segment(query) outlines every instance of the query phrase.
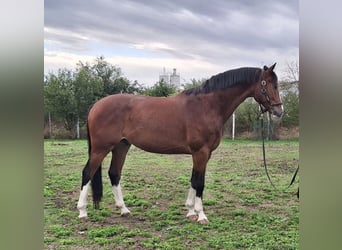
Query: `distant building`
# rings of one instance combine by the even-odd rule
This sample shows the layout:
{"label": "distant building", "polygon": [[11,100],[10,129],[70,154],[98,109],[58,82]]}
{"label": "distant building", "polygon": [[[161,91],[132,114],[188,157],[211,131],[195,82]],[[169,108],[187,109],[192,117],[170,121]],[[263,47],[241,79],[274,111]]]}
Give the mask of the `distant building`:
{"label": "distant building", "polygon": [[163,81],[168,84],[175,86],[178,90],[180,87],[180,75],[176,73],[176,68],[174,68],[172,73],[168,72],[167,73],[164,66],[163,71],[163,73],[159,75],[159,81]]}
{"label": "distant building", "polygon": [[170,77],[168,73],[167,74],[164,66],[163,71],[163,73],[159,75],[159,79],[160,83],[162,81],[169,84],[170,82]]}
{"label": "distant building", "polygon": [[170,84],[176,86],[176,88],[178,88],[179,90],[180,86],[180,75],[176,73],[176,67],[175,69],[174,67],[173,72],[170,76]]}

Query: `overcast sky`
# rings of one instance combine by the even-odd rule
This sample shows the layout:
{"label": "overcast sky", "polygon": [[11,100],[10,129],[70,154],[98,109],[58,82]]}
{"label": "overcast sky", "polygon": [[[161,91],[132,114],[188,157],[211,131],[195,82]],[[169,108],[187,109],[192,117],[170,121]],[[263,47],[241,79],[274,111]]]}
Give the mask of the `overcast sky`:
{"label": "overcast sky", "polygon": [[125,77],[132,81],[137,80],[140,84],[153,85],[158,81],[164,67],[170,72],[176,67],[181,77],[181,83],[188,81],[193,78],[198,79],[207,78],[215,74],[234,68],[247,66],[260,67],[277,62],[276,73],[282,79],[288,63],[299,60],[299,11],[298,0],[265,0],[261,1],[247,0],[139,0],[99,0],[95,1],[83,0],[45,0],[44,49],[44,73],[53,72],[60,68],[75,69],[77,61],[93,62],[96,57],[103,55],[108,62],[121,68]]}

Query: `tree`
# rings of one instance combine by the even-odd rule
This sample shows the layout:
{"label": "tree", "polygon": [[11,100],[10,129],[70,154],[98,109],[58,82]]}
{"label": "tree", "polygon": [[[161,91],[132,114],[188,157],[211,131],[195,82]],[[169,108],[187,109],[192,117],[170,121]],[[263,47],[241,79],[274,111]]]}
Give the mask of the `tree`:
{"label": "tree", "polygon": [[76,69],[73,71],[66,69],[59,69],[57,74],[51,73],[45,76],[44,87],[44,104],[46,112],[46,116],[50,122],[51,114],[55,121],[62,121],[66,129],[72,133],[76,130],[76,137],[79,138],[79,127],[86,123],[89,108],[99,99],[108,95],[120,93],[143,93],[143,88],[136,80],[132,83],[126,78],[122,76],[121,69],[110,64],[102,56],[95,59],[94,64],[80,62],[76,65]]}
{"label": "tree", "polygon": [[259,113],[259,109],[258,104],[251,98],[247,98],[243,103],[239,105],[235,112],[236,122],[235,121],[236,127],[236,131],[239,132],[247,131],[249,132],[253,131],[254,124],[258,117]]}
{"label": "tree", "polygon": [[284,114],[282,120],[282,126],[286,127],[290,127],[299,126],[299,67],[298,62],[294,62],[288,63],[286,72],[285,80],[279,83],[282,90],[282,98],[284,109]]}
{"label": "tree", "polygon": [[122,76],[121,68],[112,65],[105,60],[104,56],[99,56],[101,57],[96,58],[94,63],[91,67],[93,75],[101,79],[103,86],[103,96],[121,93],[142,93],[142,89],[136,80],[132,85],[127,78]]}
{"label": "tree", "polygon": [[98,100],[103,96],[103,83],[99,77],[93,74],[88,64],[77,64],[78,68],[76,69],[75,78],[73,84],[73,92],[76,104],[77,122],[77,138],[80,138],[80,126],[82,126],[87,122],[87,116],[90,106]]}
{"label": "tree", "polygon": [[182,85],[184,89],[184,90],[196,87],[200,85],[205,81],[207,80],[204,78],[203,77],[201,81],[200,79],[196,80],[195,78],[191,79],[190,78],[190,83],[186,83]]}
{"label": "tree", "polygon": [[285,71],[285,75],[284,82],[285,82],[292,84],[296,84],[294,85],[298,87],[296,88],[299,88],[299,66],[298,61],[294,61],[290,63],[287,63],[287,68]]}
{"label": "tree", "polygon": [[282,121],[282,126],[287,127],[292,127],[299,126],[299,97],[298,93],[291,91],[287,91],[285,95],[284,95],[282,99],[284,108],[284,113]]}
{"label": "tree", "polygon": [[161,81],[156,83],[153,87],[149,88],[146,89],[145,92],[146,95],[160,97],[166,97],[176,93],[176,87],[172,85],[165,83],[162,79]]}
{"label": "tree", "polygon": [[101,57],[96,58],[94,63],[91,67],[93,75],[101,79],[103,86],[103,96],[105,96],[113,94],[120,93],[118,89],[115,85],[115,81],[121,76],[121,69],[114,66],[108,63],[103,56],[99,56]]}
{"label": "tree", "polygon": [[63,121],[65,128],[70,131],[75,127],[77,120],[77,115],[76,102],[75,97],[73,91],[73,74],[70,70],[64,69],[59,69],[57,75],[51,74],[47,75],[44,87],[44,96],[45,110],[48,112],[58,120]]}

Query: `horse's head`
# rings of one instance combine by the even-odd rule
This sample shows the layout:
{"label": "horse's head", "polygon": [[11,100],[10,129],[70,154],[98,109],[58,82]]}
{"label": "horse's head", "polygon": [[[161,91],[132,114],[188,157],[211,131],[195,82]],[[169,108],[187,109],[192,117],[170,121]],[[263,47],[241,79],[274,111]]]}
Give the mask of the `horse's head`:
{"label": "horse's head", "polygon": [[276,63],[270,67],[264,66],[261,76],[259,80],[255,89],[254,95],[254,99],[259,103],[263,112],[267,111],[276,116],[281,117],[283,113],[283,108],[278,88],[278,82],[277,75],[273,72]]}

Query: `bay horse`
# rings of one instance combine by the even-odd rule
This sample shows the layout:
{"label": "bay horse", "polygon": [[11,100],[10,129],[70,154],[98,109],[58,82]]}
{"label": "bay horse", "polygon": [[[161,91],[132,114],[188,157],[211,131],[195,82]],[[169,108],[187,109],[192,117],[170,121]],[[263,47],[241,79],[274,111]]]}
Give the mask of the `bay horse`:
{"label": "bay horse", "polygon": [[81,190],[77,207],[79,211],[79,218],[87,218],[87,198],[88,188],[91,184],[95,209],[99,208],[102,192],[101,163],[110,151],[112,156],[108,173],[112,186],[116,207],[120,208],[122,217],[129,215],[130,211],[125,205],[120,185],[121,174],[127,152],[132,144],[141,149],[152,153],[169,154],[192,154],[193,166],[189,192],[185,204],[188,209],[187,217],[202,224],[209,223],[202,206],[202,199],[205,181],[206,166],[211,154],[218,146],[222,137],[224,124],[238,106],[248,97],[254,97],[264,112],[267,111],[276,116],[281,117],[283,109],[278,90],[278,80],[274,70],[275,64],[269,67],[257,68],[247,67],[230,70],[213,76],[201,85],[184,91],[175,96],[169,97],[152,97],[124,94],[111,95],[101,99],[93,105],[89,112],[87,124],[88,130],[88,152],[89,158],[82,172],[82,179]]}

